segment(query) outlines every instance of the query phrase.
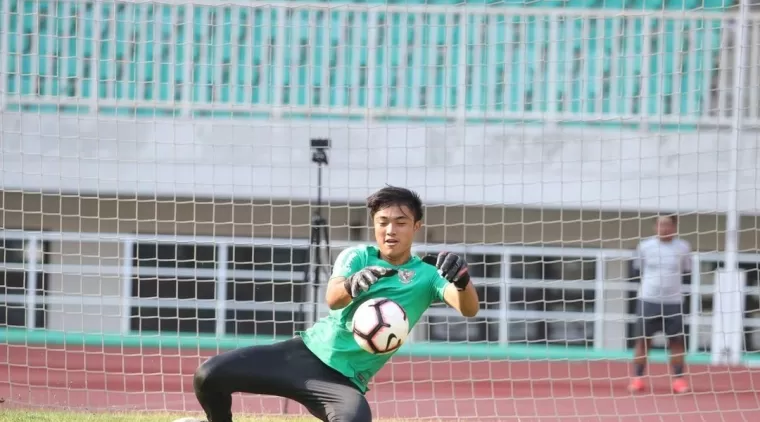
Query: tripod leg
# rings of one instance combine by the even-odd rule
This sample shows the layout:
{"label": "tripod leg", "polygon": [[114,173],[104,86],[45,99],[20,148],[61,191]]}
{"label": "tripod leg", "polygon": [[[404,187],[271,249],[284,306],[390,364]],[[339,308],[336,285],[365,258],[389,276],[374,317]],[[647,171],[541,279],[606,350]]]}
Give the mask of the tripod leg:
{"label": "tripod leg", "polygon": [[330,251],[331,250],[330,245],[329,231],[326,226],[323,226],[322,238],[324,241],[323,249],[324,257],[324,263],[323,268],[320,269],[327,274],[326,277],[329,281],[331,264]]}

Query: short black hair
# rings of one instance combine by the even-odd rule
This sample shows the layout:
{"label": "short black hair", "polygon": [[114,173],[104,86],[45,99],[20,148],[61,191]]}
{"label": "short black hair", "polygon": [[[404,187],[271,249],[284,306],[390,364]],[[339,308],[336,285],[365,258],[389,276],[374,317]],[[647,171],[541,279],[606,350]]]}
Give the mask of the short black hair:
{"label": "short black hair", "polygon": [[391,186],[389,185],[375,192],[367,198],[367,207],[370,211],[370,217],[373,218],[376,213],[381,210],[393,206],[405,206],[409,208],[412,213],[415,222],[422,220],[423,216],[423,209],[422,202],[418,194],[411,190],[404,188]]}
{"label": "short black hair", "polygon": [[665,218],[669,219],[674,226],[677,226],[678,224],[678,216],[674,214],[668,214],[664,215],[659,215],[658,218]]}

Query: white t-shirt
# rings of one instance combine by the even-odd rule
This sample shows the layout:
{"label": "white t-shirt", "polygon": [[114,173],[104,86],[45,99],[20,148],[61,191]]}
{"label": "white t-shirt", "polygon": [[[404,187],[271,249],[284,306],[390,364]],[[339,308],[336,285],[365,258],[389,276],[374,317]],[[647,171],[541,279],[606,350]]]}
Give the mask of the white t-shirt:
{"label": "white t-shirt", "polygon": [[691,271],[690,243],[677,237],[668,242],[662,241],[657,236],[646,239],[640,242],[636,250],[636,258],[633,265],[642,272],[639,293],[640,298],[649,302],[660,303],[682,303],[683,298],[682,287],[682,275]]}

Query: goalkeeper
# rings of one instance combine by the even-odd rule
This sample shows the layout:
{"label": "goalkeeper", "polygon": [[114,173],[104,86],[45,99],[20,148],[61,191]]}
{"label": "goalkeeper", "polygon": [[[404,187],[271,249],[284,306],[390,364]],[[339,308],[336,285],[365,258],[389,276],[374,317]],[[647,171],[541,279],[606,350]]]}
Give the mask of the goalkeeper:
{"label": "goalkeeper", "polygon": [[[355,341],[350,327],[352,316],[359,303],[372,297],[386,297],[399,303],[406,311],[411,329],[433,302],[443,301],[466,317],[475,317],[479,308],[478,294],[470,281],[467,264],[461,256],[445,252],[422,259],[411,254],[413,239],[422,226],[422,204],[417,194],[407,189],[387,186],[369,197],[367,203],[373,223],[376,245],[352,247],[340,252],[327,287],[326,300],[330,310],[328,315],[294,338],[276,344],[246,347],[226,352],[211,358],[200,366],[195,373],[193,382],[196,396],[210,422],[232,422],[232,394],[237,392],[284,397],[300,403],[313,415],[323,421],[348,421],[363,422],[372,420],[371,410],[365,396],[370,381],[389,359],[391,355],[374,355],[363,350]],[[185,418],[185,422],[197,420]]]}

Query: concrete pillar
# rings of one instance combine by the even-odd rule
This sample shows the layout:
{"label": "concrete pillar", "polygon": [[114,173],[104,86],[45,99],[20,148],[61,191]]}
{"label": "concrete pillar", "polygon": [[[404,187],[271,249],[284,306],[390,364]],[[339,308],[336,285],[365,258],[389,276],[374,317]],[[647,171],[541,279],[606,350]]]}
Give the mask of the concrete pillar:
{"label": "concrete pillar", "polygon": [[628,292],[620,288],[628,277],[626,260],[618,259],[614,260],[608,260],[605,264],[605,268],[606,276],[605,285],[610,287],[605,288],[604,307],[604,329],[603,350],[622,350],[626,349],[627,322],[621,316],[627,314],[627,302]]}

